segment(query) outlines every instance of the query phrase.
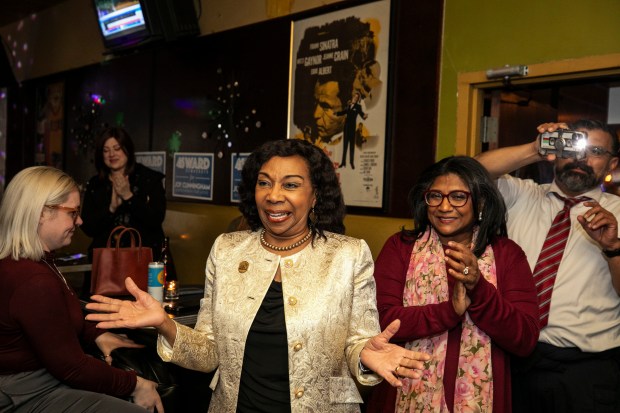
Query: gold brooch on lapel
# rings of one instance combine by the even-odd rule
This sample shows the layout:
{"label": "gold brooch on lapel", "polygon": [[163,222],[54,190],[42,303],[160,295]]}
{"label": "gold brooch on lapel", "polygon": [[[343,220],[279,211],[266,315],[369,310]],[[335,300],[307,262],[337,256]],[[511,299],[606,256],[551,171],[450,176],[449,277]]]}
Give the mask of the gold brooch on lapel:
{"label": "gold brooch on lapel", "polygon": [[249,264],[247,261],[243,261],[239,263],[238,271],[241,273],[245,273],[248,269],[249,268]]}

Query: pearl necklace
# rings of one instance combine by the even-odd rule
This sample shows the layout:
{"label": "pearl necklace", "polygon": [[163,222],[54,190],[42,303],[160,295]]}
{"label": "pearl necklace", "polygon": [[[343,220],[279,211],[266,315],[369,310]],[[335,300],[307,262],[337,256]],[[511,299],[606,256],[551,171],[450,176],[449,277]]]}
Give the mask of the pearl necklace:
{"label": "pearl necklace", "polygon": [[303,238],[296,242],[290,245],[283,247],[276,246],[269,243],[264,239],[265,230],[263,228],[260,235],[260,240],[263,245],[268,248],[277,251],[288,251],[293,249],[305,243],[310,239],[312,235],[311,229]]}

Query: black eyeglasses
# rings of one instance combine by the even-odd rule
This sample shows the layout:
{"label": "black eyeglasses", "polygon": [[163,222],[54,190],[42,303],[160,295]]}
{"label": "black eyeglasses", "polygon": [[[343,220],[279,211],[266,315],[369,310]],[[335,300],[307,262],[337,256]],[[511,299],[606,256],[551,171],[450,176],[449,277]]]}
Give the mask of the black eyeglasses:
{"label": "black eyeglasses", "polygon": [[589,145],[585,147],[585,152],[587,156],[596,157],[601,157],[605,155],[606,154],[608,154],[612,156],[616,156],[611,152],[602,147],[598,146],[595,146]]}
{"label": "black eyeglasses", "polygon": [[436,207],[441,205],[445,196],[448,200],[449,204],[454,207],[461,207],[465,205],[472,193],[465,191],[452,191],[447,194],[434,190],[429,190],[424,192],[424,198],[427,205],[432,207]]}
{"label": "black eyeglasses", "polygon": [[65,211],[73,220],[74,225],[80,215],[80,207],[68,207],[60,205],[45,205],[46,208],[53,209],[59,209]]}

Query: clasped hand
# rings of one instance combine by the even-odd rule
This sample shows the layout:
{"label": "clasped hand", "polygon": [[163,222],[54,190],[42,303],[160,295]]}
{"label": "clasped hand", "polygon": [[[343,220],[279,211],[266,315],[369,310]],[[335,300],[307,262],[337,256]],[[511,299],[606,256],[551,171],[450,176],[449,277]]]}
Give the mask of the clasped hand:
{"label": "clasped hand", "polygon": [[467,291],[471,291],[478,283],[480,275],[477,258],[473,253],[471,248],[451,240],[448,244],[448,248],[445,253],[448,270],[448,274],[453,277],[456,281],[453,292],[452,301],[455,312],[460,315],[463,315],[471,303],[471,298],[467,295]]}
{"label": "clasped hand", "polygon": [[113,212],[121,205],[123,201],[130,199],[133,195],[131,191],[129,177],[121,173],[114,173],[110,174],[109,178],[112,183],[112,195],[110,205],[110,211]]}

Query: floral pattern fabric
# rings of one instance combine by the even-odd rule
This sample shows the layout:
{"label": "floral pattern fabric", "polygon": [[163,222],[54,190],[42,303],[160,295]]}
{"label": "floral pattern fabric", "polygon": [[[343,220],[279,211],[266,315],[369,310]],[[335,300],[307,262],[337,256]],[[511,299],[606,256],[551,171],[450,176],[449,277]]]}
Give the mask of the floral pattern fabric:
{"label": "floral pattern fabric", "polygon": [[[462,330],[453,409],[454,413],[477,412],[484,413],[493,411],[493,379],[491,361],[491,339],[474,324],[466,311],[462,323]],[[396,412],[419,413],[434,412],[439,413],[448,412],[444,391],[443,379],[448,338],[448,331],[440,334],[408,342],[405,347],[412,350],[425,352],[432,355],[431,360],[425,363],[424,375],[419,379],[403,379],[403,386],[398,391],[396,402]],[[431,229],[418,239],[414,245],[407,273],[403,298],[404,306],[421,306],[441,303],[450,300],[444,250],[436,232]],[[497,287],[495,262],[492,248],[489,244],[478,260],[478,267],[481,274],[488,282]],[[474,230],[474,243],[477,234]]]}

